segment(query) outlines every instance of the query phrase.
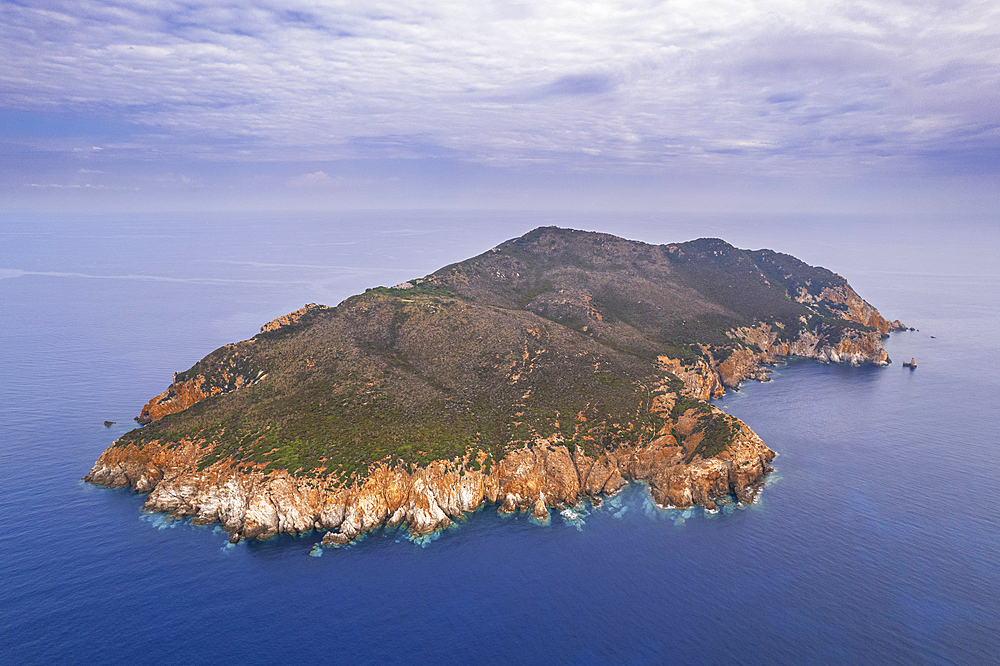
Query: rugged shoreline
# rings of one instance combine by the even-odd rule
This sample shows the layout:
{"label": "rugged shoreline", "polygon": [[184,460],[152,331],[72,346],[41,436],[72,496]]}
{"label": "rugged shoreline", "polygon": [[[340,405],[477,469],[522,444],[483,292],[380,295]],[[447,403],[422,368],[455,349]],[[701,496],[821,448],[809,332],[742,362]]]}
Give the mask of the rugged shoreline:
{"label": "rugged shoreline", "polygon": [[149,493],[143,508],[202,524],[218,523],[235,538],[266,538],[281,533],[295,534],[325,529],[324,544],[342,544],[380,526],[405,526],[415,534],[425,534],[450,526],[454,520],[487,504],[497,504],[501,513],[530,512],[536,520],[548,521],[550,506],[579,504],[580,500],[618,493],[631,480],[647,482],[653,499],[661,506],[683,508],[698,504],[712,509],[717,498],[731,493],[745,503],[753,503],[775,455],[748,426],[739,421],[740,428],[724,455],[683,464],[684,448],[669,434],[640,447],[622,448],[593,457],[555,442],[544,442],[510,452],[488,471],[474,469],[468,460],[439,461],[410,470],[378,464],[365,480],[348,487],[333,488],[325,478],[295,477],[285,470],[244,472],[223,461],[197,472],[197,462],[206,451],[204,442],[183,441],[171,447],[158,442],[107,449],[84,480],[94,484]]}

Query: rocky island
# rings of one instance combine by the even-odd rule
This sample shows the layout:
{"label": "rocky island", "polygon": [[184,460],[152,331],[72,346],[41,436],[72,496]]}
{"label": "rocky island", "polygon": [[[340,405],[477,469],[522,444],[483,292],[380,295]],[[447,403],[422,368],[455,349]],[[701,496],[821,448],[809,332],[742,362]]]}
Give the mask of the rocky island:
{"label": "rocky island", "polygon": [[746,251],[715,238],[657,246],[597,233],[545,227],[509,241],[478,256],[400,285],[370,289],[333,307],[311,304],[264,325],[252,339],[224,346],[173,377],[171,385],[142,408],[138,428],[120,437],[100,456],[86,481],[148,493],[144,508],[206,524],[218,521],[236,540],[322,530],[324,544],[343,544],[381,525],[406,525],[415,535],[433,532],[490,502],[502,512],[526,511],[545,522],[551,509],[618,492],[630,480],[645,481],[659,506],[715,508],[714,500],[728,495],[752,503],[775,455],[748,426],[708,402],[746,379],[766,380],[767,366],[792,355],[832,362],[889,364],[881,339],[904,325],[886,320],[839,275],[770,250]]}

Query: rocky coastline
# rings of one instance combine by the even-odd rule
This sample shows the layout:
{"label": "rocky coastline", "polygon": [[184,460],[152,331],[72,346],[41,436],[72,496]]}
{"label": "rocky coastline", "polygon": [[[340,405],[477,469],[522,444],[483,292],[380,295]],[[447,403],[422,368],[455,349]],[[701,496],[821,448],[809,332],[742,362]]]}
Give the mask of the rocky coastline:
{"label": "rocky coastline", "polygon": [[[487,504],[496,504],[500,513],[530,512],[536,520],[548,521],[550,508],[617,493],[631,480],[647,482],[653,499],[662,507],[684,508],[698,504],[714,510],[714,500],[730,493],[747,504],[754,501],[775,455],[748,426],[719,412],[715,415],[731,419],[739,425],[728,449],[718,456],[684,464],[686,446],[668,433],[642,446],[623,448],[592,457],[552,440],[510,452],[487,471],[468,459],[440,461],[410,469],[377,464],[366,479],[349,487],[334,487],[324,477],[296,477],[285,470],[244,472],[223,461],[198,471],[197,464],[206,451],[206,442],[152,443],[107,449],[84,480],[107,487],[129,487],[139,493],[149,493],[143,508],[178,518],[188,517],[196,524],[218,523],[236,539],[267,538],[283,532],[294,535],[324,529],[323,544],[343,544],[379,526],[405,526],[415,534],[426,534],[449,526],[454,520]],[[691,414],[678,418],[679,430],[691,435],[697,420]]]}

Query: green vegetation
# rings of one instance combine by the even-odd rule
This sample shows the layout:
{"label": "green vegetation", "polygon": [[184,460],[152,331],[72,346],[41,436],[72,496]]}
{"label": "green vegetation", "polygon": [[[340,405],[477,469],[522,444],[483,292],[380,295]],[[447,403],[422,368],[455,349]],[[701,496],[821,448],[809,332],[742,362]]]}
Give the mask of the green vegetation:
{"label": "green vegetation", "polygon": [[436,283],[420,283],[408,288],[382,287],[383,286],[368,289],[365,293],[383,295],[402,298],[413,298],[421,296],[430,296],[444,298],[455,298],[456,294],[450,290]]}
{"label": "green vegetation", "polygon": [[707,459],[715,456],[727,449],[729,444],[738,432],[738,426],[730,416],[723,414],[717,414],[701,421],[697,431],[702,433],[703,438],[696,448],[687,455],[686,462],[690,462],[697,455]]}

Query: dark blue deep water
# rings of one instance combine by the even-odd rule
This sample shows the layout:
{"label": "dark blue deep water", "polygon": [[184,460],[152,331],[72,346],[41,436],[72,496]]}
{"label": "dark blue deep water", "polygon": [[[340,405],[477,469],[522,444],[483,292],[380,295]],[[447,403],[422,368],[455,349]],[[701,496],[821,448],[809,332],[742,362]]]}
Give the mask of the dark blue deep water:
{"label": "dark blue deep water", "polygon": [[[1000,270],[997,220],[810,217],[389,213],[0,216],[0,662],[13,664],[388,663],[475,664],[996,664],[1000,650],[1000,386]],[[657,510],[637,484],[574,524],[556,516],[547,528],[484,509],[426,545],[415,544],[398,531],[376,532],[353,546],[309,556],[320,534],[230,546],[219,529],[168,522],[139,510],[144,499],[129,491],[93,488],[79,481],[103,449],[127,429],[143,403],[206,353],[225,343],[249,337],[266,321],[311,301],[333,304],[369,286],[400,282],[470,256],[543,223],[608,231],[655,243],[718,235],[741,247],[770,247],[840,272],[885,315],[921,329],[895,335],[885,344],[896,363],[887,368],[827,366],[801,360],[777,369],[770,384],[751,383],[719,404],[749,423],[780,456],[758,505],[714,514]],[[913,355],[920,365],[913,373],[900,365]]]}

